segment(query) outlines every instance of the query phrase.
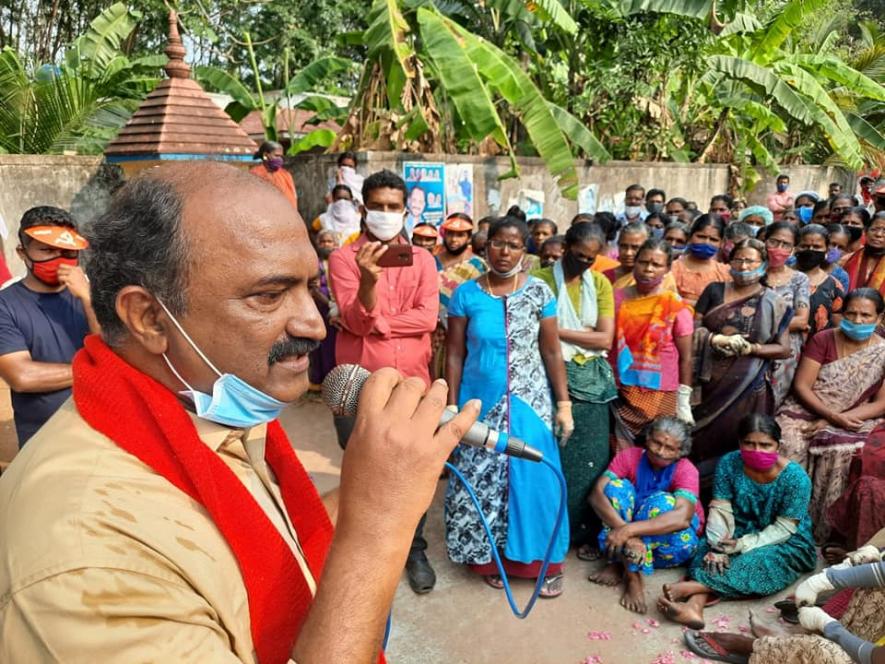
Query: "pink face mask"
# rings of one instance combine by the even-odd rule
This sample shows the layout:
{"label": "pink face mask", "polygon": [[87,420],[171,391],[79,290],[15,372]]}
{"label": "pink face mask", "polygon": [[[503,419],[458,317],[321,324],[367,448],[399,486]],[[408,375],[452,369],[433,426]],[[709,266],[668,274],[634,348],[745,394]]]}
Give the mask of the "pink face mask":
{"label": "pink face mask", "polygon": [[778,268],[784,266],[792,253],[791,250],[783,248],[768,248],[767,252],[768,254],[768,263],[770,267]]}
{"label": "pink face mask", "polygon": [[768,452],[757,450],[745,450],[741,449],[740,453],[744,464],[751,469],[759,471],[766,471],[773,467],[778,461],[779,456],[777,452]]}

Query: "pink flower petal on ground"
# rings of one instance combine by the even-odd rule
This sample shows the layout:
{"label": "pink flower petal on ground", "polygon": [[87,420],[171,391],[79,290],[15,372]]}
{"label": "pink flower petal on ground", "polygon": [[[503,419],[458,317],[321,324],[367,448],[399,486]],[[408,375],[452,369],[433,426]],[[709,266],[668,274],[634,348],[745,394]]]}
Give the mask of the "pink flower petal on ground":
{"label": "pink flower petal on ground", "polygon": [[668,651],[659,654],[650,664],[676,664],[675,655],[673,651]]}
{"label": "pink flower petal on ground", "polygon": [[643,628],[641,631],[641,633],[646,634],[650,634],[651,630],[648,628]]}
{"label": "pink flower petal on ground", "polygon": [[587,634],[588,639],[593,640],[611,640],[612,636],[610,632],[602,631],[592,631]]}
{"label": "pink flower petal on ground", "polygon": [[774,613],[778,610],[776,608],[772,606],[769,606],[764,610],[768,613]]}
{"label": "pink flower petal on ground", "polygon": [[642,628],[642,626],[640,622],[634,622],[632,626],[634,630],[635,629],[638,630]]}
{"label": "pink flower petal on ground", "polygon": [[686,650],[684,650],[680,653],[683,658],[693,660],[699,658],[693,652]]}
{"label": "pink flower petal on ground", "polygon": [[590,655],[579,664],[602,664],[602,660],[600,656],[596,655]]}
{"label": "pink flower petal on ground", "polygon": [[751,631],[749,627],[744,625],[740,625],[738,628],[741,633],[750,633],[750,631]]}
{"label": "pink flower petal on ground", "polygon": [[657,620],[653,618],[649,618],[646,622],[648,625],[654,628],[660,627],[660,622]]}

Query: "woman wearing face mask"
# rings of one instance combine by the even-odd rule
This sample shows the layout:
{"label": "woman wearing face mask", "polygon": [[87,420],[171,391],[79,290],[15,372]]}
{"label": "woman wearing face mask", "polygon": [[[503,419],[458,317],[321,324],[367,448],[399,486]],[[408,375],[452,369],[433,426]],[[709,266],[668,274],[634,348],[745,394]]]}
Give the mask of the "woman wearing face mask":
{"label": "woman wearing face mask", "polygon": [[741,211],[737,221],[747,224],[754,229],[754,237],[757,237],[762,230],[767,226],[774,222],[774,218],[772,213],[767,207],[761,206],[750,206]]}
{"label": "woman wearing face mask", "polygon": [[787,266],[787,261],[791,257],[797,242],[797,232],[795,227],[788,222],[780,221],[767,227],[763,239],[766,246],[768,258],[765,281],[767,286],[775,291],[792,311],[793,315],[789,325],[791,356],[777,362],[771,377],[776,409],[789,391],[795,373],[805,336],[809,329],[810,301],[810,285],[808,276]]}
{"label": "woman wearing face mask", "polygon": [[721,218],[714,214],[705,214],[697,218],[690,227],[689,242],[683,255],[673,263],[672,270],[679,293],[687,303],[694,305],[707,285],[714,282],[726,281],[730,279],[728,266],[716,261],[724,237],[725,227]]}
{"label": "woman wearing face mask", "polygon": [[844,267],[849,276],[850,288],[870,287],[885,295],[885,212],[880,212],[868,223],[865,232],[865,243],[862,249],[849,256],[844,263]]}
{"label": "woman wearing face mask", "polygon": [[736,427],[739,449],[724,455],[717,465],[713,487],[713,498],[709,506],[705,540],[701,541],[689,570],[691,580],[665,585],[658,606],[670,619],[694,629],[702,629],[704,625],[703,608],[713,599],[737,599],[772,595],[781,591],[815,568],[817,559],[808,511],[811,483],[803,468],[780,454],[781,430],[773,418],[762,413],[751,413],[742,418]]}
{"label": "woman wearing face mask", "polygon": [[785,401],[778,414],[778,421],[784,432],[784,454],[807,467],[814,486],[811,508],[817,539],[823,542],[831,528],[824,516],[825,511],[846,489],[850,461],[863,447],[869,433],[881,423],[885,414],[885,340],[875,334],[876,326],[881,322],[884,306],[882,297],[873,289],[863,288],[852,291],[846,296],[843,307],[843,317],[838,328],[822,331],[810,339],[804,351],[791,396]]}
{"label": "woman wearing face mask", "polygon": [[596,559],[594,543],[595,520],[587,499],[588,492],[609,462],[609,403],[618,396],[612,371],[606,359],[606,351],[611,348],[614,331],[614,303],[611,285],[605,277],[590,268],[606,245],[604,235],[595,224],[578,223],[567,229],[563,257],[552,265],[531,273],[547,284],[557,297],[557,317],[561,350],[565,364],[576,429],[560,452],[562,465],[568,488],[568,506],[572,545],[578,547],[578,558]]}
{"label": "woman wearing face mask", "polygon": [[850,241],[849,234],[845,227],[840,224],[830,224],[826,226],[829,235],[826,262],[823,268],[827,273],[832,275],[840,284],[846,293],[849,289],[850,278],[844,268],[839,264]]}
{"label": "woman wearing face mask", "polygon": [[250,169],[250,173],[268,181],[281,191],[297,210],[297,193],[294,181],[290,173],[283,168],[283,149],[280,143],[273,141],[265,141],[254,155],[254,159],[261,160],[260,164]]}
{"label": "woman wearing face mask", "polygon": [[[449,303],[446,371],[449,405],[460,408],[471,399],[482,400],[481,420],[492,428],[520,438],[558,465],[560,460],[555,433],[564,445],[575,428],[557,325],[557,300],[544,282],[521,271],[529,235],[526,223],[517,217],[506,216],[491,223],[487,248],[489,272],[458,287]],[[540,464],[464,445],[456,451],[454,463],[474,487],[485,515],[499,515],[490,524],[508,575],[537,579],[556,517],[560,488],[556,477]],[[447,487],[445,503],[446,540],[451,561],[466,564],[495,588],[503,587],[484,531],[465,487],[454,478]],[[563,592],[562,564],[568,549],[569,527],[564,523],[554,546],[540,596],[552,598]]]}
{"label": "woman wearing face mask", "polygon": [[[640,249],[650,236],[650,229],[643,221],[627,224],[621,231],[618,238],[618,256],[620,264],[613,268],[607,270],[603,273],[609,280],[615,290],[628,288],[635,285],[634,269],[637,256]],[[674,276],[668,271],[664,278],[663,288],[675,293],[678,292]]]}
{"label": "woman wearing face mask", "polygon": [[691,345],[693,329],[692,310],[678,294],[664,288],[663,281],[672,263],[672,250],[664,240],[649,239],[645,242],[638,253],[633,271],[634,285],[616,289],[614,295],[617,314],[614,346],[609,358],[615,370],[619,388],[619,400],[616,406],[616,438],[619,449],[632,445],[636,436],[656,417],[665,415],[676,416],[691,424],[693,420],[690,406],[692,363]]}
{"label": "woman wearing face mask", "polygon": [[839,324],[844,290],[837,279],[825,271],[829,234],[824,227],[811,223],[798,231],[798,243],[795,255],[797,269],[808,277],[810,290],[810,301],[807,338],[811,337],[819,331]]}
{"label": "woman wearing face mask", "polygon": [[309,282],[309,286],[311,294],[318,309],[323,318],[326,329],[326,336],[318,348],[310,353],[310,364],[309,368],[310,386],[311,391],[319,391],[323,381],[329,371],[336,366],[335,349],[337,327],[340,323],[337,307],[334,302],[329,282],[329,256],[338,246],[338,236],[335,232],[328,230],[321,230],[316,236],[316,249],[319,260],[319,270],[317,276]]}
{"label": "woman wearing face mask", "polygon": [[659,211],[648,215],[644,221],[645,224],[648,229],[650,238],[658,239],[662,239],[664,234],[664,228],[671,218],[663,212]]}
{"label": "woman wearing face mask", "polygon": [[746,413],[760,412],[774,414],[774,405],[770,374],[773,362],[791,356],[788,328],[791,313],[781,297],[763,283],[768,255],[764,244],[756,239],[748,239],[737,245],[732,253],[730,266],[733,281],[709,284],[697,302],[694,346],[696,374],[694,383],[702,388],[700,402],[694,409],[696,424],[692,457],[699,465],[702,476],[710,476],[718,458],[731,449],[730,442],[737,424]]}
{"label": "woman wearing face mask", "polygon": [[814,206],[819,200],[819,196],[813,192],[802,192],[796,196],[794,204],[795,209],[800,225],[806,225],[811,223],[813,214]]}
{"label": "woman wearing face mask", "polygon": [[317,233],[322,230],[330,231],[336,234],[338,243],[342,246],[352,243],[359,238],[361,215],[354,201],[351,189],[346,185],[334,185],[331,194],[332,200],[326,211],[319,215],[311,224],[312,230]]}
{"label": "woman wearing face mask", "polygon": [[664,241],[670,244],[674,258],[675,259],[679,257],[685,252],[689,237],[688,226],[682,222],[671,222],[665,227],[664,236]]}
{"label": "woman wearing face mask", "polygon": [[864,247],[863,237],[864,229],[870,224],[871,218],[869,211],[862,207],[858,207],[850,209],[842,214],[840,222],[849,234],[849,242],[844,251],[843,264],[848,255],[858,251]]}
{"label": "woman wearing face mask", "polygon": [[753,227],[743,222],[735,221],[727,226],[725,230],[724,240],[721,245],[719,255],[720,262],[727,265],[734,247],[743,240],[755,237],[755,231]]}

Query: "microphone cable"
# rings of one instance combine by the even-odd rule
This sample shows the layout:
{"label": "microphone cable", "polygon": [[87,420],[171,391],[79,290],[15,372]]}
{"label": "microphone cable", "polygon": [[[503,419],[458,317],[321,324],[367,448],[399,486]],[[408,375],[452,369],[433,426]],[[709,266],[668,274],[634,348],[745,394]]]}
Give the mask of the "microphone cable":
{"label": "microphone cable", "polygon": [[547,547],[534,591],[524,609],[519,609],[512,594],[508,577],[505,571],[490,527],[483,513],[478,499],[473,488],[469,482],[453,464],[446,462],[445,466],[458,478],[465,488],[477,512],[490,544],[493,558],[503,583],[507,600],[513,615],[519,619],[525,619],[530,613],[539,595],[546,578],[546,573],[557,537],[562,526],[567,506],[567,488],[565,479],[561,471],[545,457],[539,461],[548,467],[555,475],[560,485],[560,502],[554,527]]}

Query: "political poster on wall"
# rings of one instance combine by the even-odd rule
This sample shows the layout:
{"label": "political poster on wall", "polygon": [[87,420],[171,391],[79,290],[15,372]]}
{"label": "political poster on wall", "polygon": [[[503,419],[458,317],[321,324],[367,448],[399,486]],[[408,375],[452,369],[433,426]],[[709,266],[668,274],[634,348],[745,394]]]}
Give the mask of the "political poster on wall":
{"label": "political poster on wall", "polygon": [[403,166],[403,175],[407,190],[406,206],[407,214],[405,225],[410,236],[414,226],[420,223],[430,223],[438,227],[445,217],[445,174],[446,168],[444,163],[430,162],[405,162]]}
{"label": "political poster on wall", "polygon": [[446,177],[446,216],[456,213],[466,214],[472,218],[474,214],[473,164],[447,164],[445,173]]}

